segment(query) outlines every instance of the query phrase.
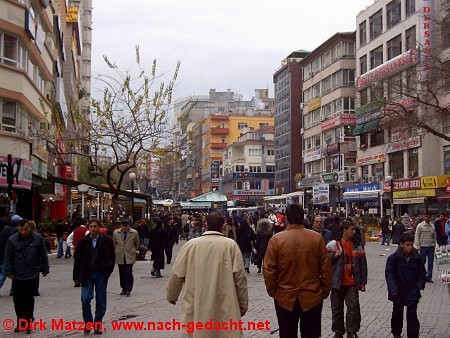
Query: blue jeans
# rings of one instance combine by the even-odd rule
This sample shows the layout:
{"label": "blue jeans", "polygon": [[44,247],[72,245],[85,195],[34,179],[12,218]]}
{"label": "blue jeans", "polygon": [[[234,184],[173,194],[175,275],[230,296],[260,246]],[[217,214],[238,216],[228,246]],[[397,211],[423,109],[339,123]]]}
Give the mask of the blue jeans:
{"label": "blue jeans", "polygon": [[57,239],[58,243],[57,254],[57,258],[59,258],[63,256],[64,255],[63,248],[63,239],[62,237],[58,237]]}
{"label": "blue jeans", "polygon": [[430,247],[420,247],[420,254],[423,264],[425,264],[426,260],[428,260],[427,277],[428,279],[432,279],[433,265],[434,262],[435,248],[434,246]]}
{"label": "blue jeans", "polygon": [[[91,322],[97,323],[101,323],[104,316],[106,312],[107,294],[107,287],[108,279],[104,275],[99,272],[92,272],[88,281],[87,286],[83,286],[81,292],[82,311],[83,319],[85,323]],[[94,285],[95,287],[95,295],[96,301],[95,318],[93,319],[91,308],[91,301],[94,296]]]}
{"label": "blue jeans", "polygon": [[8,277],[4,272],[3,266],[0,263],[0,288],[2,287],[5,282],[7,277]]}

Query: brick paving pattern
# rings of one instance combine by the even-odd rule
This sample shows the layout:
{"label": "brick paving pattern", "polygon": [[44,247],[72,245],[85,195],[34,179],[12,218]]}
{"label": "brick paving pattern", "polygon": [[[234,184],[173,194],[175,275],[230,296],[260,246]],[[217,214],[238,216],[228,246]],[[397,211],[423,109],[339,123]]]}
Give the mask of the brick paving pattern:
{"label": "brick paving pattern", "polygon": [[[130,297],[119,296],[120,290],[117,266],[109,280],[107,312],[104,321],[106,330],[102,337],[124,337],[128,335],[135,337],[180,337],[180,331],[112,331],[110,322],[119,320],[134,321],[170,321],[179,319],[180,303],[175,306],[168,303],[165,299],[167,278],[171,265],[166,266],[162,273],[164,277],[159,279],[150,277],[151,264],[148,260],[144,262],[137,262],[134,266],[135,285]],[[83,336],[83,332],[70,330],[52,331],[49,326],[53,318],[61,318],[66,321],[81,321],[80,288],[74,288],[71,280],[73,259],[57,259],[53,253],[50,257],[50,274],[45,278],[41,277],[40,288],[41,296],[36,298],[35,315],[36,321],[41,319],[47,323],[47,330],[37,330],[31,333],[31,337],[74,337]],[[362,325],[359,337],[390,337],[390,318],[392,306],[387,299],[387,292],[384,279],[384,266],[387,256],[395,250],[394,246],[381,246],[377,243],[367,243],[366,249],[369,271],[369,280],[366,293],[359,293],[362,312]],[[447,286],[438,281],[439,270],[435,264],[434,271],[435,284],[427,284],[418,308],[419,319],[421,323],[421,337],[450,338],[450,295]],[[249,302],[249,312],[243,317],[244,322],[253,321],[270,321],[270,331],[244,331],[244,337],[278,337],[277,324],[273,301],[266,293],[262,275],[256,273],[256,267],[252,266],[248,276]],[[0,291],[0,317],[2,324],[0,331],[0,338],[25,336],[25,333],[14,333],[3,328],[4,320],[10,318],[15,319],[12,299],[9,295],[10,281],[8,280]],[[329,299],[324,302],[322,321],[322,337],[332,337],[331,326],[331,311]],[[174,247],[174,254],[176,254],[184,241]],[[406,337],[406,320],[402,336]]]}

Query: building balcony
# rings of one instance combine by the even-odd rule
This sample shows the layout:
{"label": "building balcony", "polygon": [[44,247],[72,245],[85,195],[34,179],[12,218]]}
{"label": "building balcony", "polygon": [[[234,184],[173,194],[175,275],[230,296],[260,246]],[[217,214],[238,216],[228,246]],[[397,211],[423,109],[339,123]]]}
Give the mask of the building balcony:
{"label": "building balcony", "polygon": [[210,146],[211,149],[223,149],[227,147],[227,143],[211,143]]}
{"label": "building balcony", "polygon": [[214,128],[212,129],[211,130],[211,134],[220,135],[225,135],[229,134],[229,128]]}

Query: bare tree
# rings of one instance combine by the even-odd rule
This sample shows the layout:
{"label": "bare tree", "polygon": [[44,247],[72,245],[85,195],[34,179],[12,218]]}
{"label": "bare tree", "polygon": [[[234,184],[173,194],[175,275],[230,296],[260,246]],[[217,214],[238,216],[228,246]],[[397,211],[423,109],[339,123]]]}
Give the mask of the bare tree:
{"label": "bare tree", "polygon": [[[104,56],[104,61],[114,74],[108,75],[98,75],[97,80],[104,84],[102,99],[91,99],[91,111],[87,114],[77,109],[72,109],[74,130],[63,133],[60,121],[56,118],[56,129],[45,133],[39,130],[38,137],[43,138],[57,150],[57,156],[65,157],[69,154],[79,158],[87,158],[89,162],[90,173],[103,179],[113,192],[113,200],[116,200],[122,189],[122,184],[128,181],[128,174],[137,168],[140,160],[147,153],[158,146],[161,142],[170,132],[168,120],[168,114],[171,108],[173,89],[181,62],[177,62],[175,69],[168,82],[164,82],[164,75],[157,74],[157,62],[154,60],[150,71],[145,70],[140,59],[139,46],[136,46],[136,62],[139,72],[135,75],[120,70],[117,65]],[[58,147],[57,143],[62,141],[71,147]]]}

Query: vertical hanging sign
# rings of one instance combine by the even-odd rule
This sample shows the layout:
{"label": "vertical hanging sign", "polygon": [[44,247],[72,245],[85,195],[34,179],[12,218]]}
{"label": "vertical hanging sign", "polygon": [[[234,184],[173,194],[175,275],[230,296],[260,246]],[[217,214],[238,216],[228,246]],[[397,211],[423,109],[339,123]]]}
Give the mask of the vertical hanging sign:
{"label": "vertical hanging sign", "polygon": [[433,45],[433,35],[432,0],[420,0],[419,17],[419,39],[421,54],[421,61],[420,80],[424,82],[430,81],[432,76],[431,72],[433,63],[432,55]]}

